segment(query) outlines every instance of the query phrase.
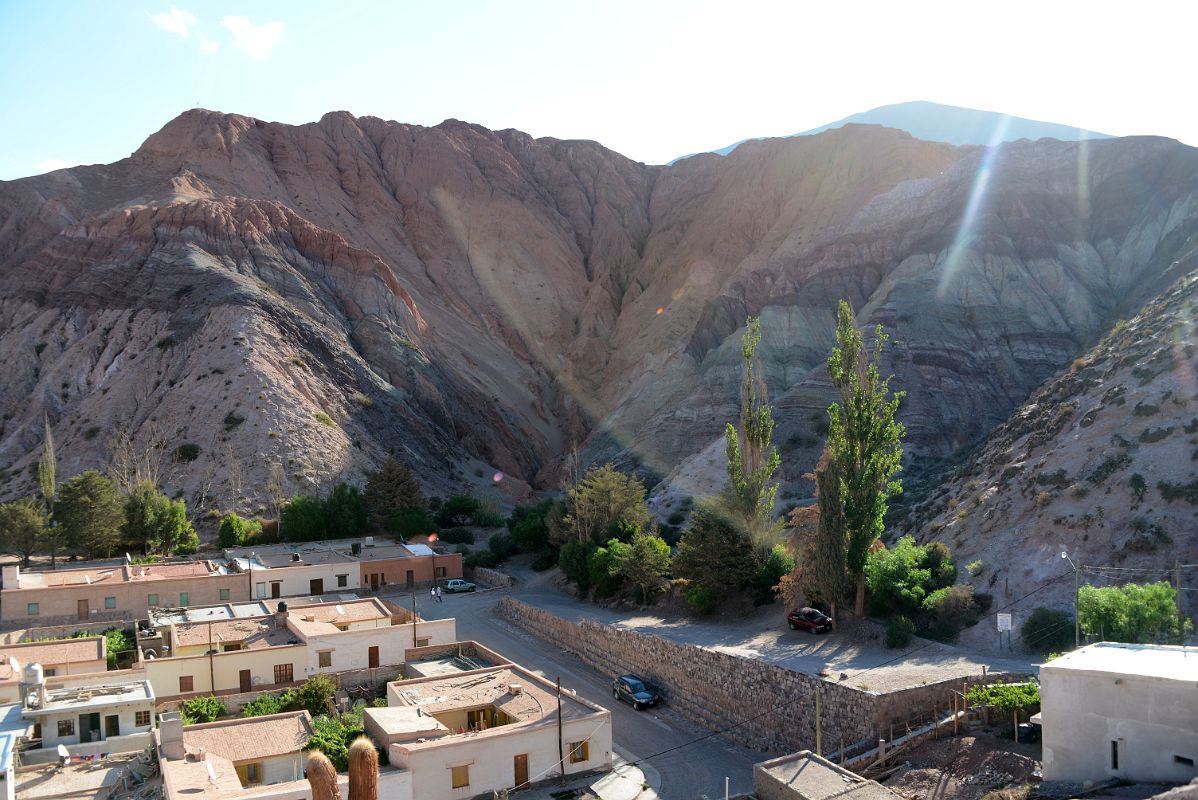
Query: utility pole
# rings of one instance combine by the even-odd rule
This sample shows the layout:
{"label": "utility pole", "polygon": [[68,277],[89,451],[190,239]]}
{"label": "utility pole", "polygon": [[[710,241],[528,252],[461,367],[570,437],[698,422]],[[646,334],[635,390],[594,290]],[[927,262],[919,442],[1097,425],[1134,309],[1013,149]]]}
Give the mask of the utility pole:
{"label": "utility pole", "polygon": [[1062,550],[1060,554],[1062,559],[1067,560],[1074,569],[1075,577],[1074,610],[1075,628],[1075,649],[1080,647],[1080,621],[1078,615],[1078,611],[1080,584],[1080,567],[1071,559],[1066,551]]}
{"label": "utility pole", "polygon": [[412,624],[413,648],[417,648],[417,630],[416,626],[417,620],[416,592],[411,592],[412,614]]}
{"label": "utility pole", "polygon": [[1174,577],[1175,605],[1178,630],[1178,645],[1185,645],[1185,629],[1182,609],[1181,592],[1181,567],[1180,560],[1175,561]]}
{"label": "utility pole", "polygon": [[212,624],[210,621],[207,626],[208,630],[208,652],[210,671],[210,693],[214,694],[216,692],[214,677],[212,630]]}
{"label": "utility pole", "polygon": [[819,684],[817,683],[815,697],[815,733],[816,755],[822,757],[822,731],[821,708],[821,693]]}
{"label": "utility pole", "polygon": [[563,725],[561,701],[561,695],[560,676],[557,676],[555,683],[557,706],[558,744],[559,754],[559,769],[561,784],[565,784],[564,755],[563,730]]}

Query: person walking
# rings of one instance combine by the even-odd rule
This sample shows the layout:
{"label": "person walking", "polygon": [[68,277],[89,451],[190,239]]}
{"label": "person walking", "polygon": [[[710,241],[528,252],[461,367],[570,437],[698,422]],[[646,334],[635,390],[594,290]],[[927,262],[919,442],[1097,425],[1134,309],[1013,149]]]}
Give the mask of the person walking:
{"label": "person walking", "polygon": [[437,594],[437,587],[430,587],[430,593],[431,601],[435,603],[438,599]]}
{"label": "person walking", "polygon": [[443,596],[441,588],[438,585],[435,589],[436,597],[438,603],[443,602]]}

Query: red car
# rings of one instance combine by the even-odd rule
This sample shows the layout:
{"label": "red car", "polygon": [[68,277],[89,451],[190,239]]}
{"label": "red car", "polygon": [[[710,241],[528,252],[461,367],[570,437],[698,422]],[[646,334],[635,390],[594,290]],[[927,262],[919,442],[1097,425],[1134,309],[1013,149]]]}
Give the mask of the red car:
{"label": "red car", "polygon": [[787,619],[789,626],[792,630],[805,630],[814,634],[832,631],[832,619],[815,608],[805,607],[789,613]]}

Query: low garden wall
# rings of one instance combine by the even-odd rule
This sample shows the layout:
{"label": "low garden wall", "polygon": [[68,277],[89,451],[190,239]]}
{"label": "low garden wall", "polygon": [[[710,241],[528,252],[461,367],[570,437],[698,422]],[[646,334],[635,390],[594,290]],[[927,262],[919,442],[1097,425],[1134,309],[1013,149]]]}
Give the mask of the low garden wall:
{"label": "low garden wall", "polygon": [[481,567],[475,567],[472,571],[473,580],[478,583],[493,588],[502,588],[511,587],[515,582],[512,576],[502,573],[492,569]]}
{"label": "low garden wall", "polygon": [[778,755],[815,747],[816,693],[820,694],[822,751],[829,752],[854,743],[872,742],[905,732],[909,724],[946,714],[952,703],[952,691],[961,691],[961,678],[887,693],[864,691],[771,664],[616,628],[586,620],[576,624],[507,596],[499,600],[494,612],[511,623],[574,654],[599,671],[612,676],[632,672],[659,686],[668,706],[684,716],[713,730],[728,729],[724,736],[738,744]]}

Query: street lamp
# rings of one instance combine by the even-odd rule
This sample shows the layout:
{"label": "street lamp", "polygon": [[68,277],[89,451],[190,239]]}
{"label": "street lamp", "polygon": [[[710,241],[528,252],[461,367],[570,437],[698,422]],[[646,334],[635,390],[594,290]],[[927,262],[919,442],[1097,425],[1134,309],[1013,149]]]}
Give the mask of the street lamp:
{"label": "street lamp", "polygon": [[1066,550],[1062,550],[1060,554],[1061,558],[1068,561],[1074,569],[1075,577],[1074,611],[1075,625],[1075,648],[1080,647],[1080,624],[1078,614],[1078,606],[1080,582],[1080,568],[1069,556]]}

